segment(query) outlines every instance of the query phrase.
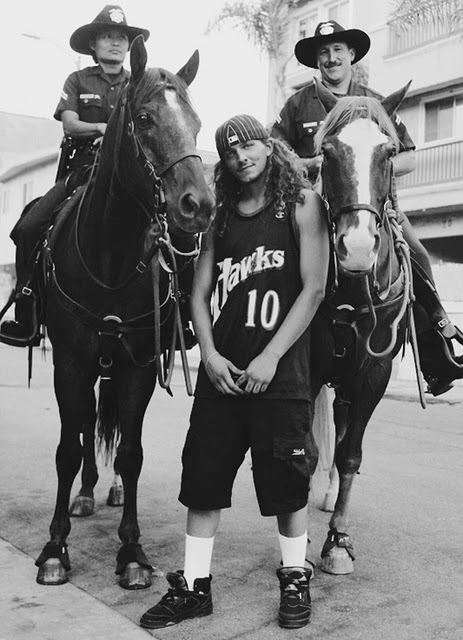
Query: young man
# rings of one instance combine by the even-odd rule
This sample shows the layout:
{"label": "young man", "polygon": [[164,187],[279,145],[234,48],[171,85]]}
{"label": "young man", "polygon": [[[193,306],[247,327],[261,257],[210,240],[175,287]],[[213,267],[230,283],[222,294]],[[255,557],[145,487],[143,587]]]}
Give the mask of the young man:
{"label": "young man", "polygon": [[262,124],[249,115],[240,115],[227,120],[215,133],[220,160],[215,173],[217,216],[214,226],[204,237],[194,281],[191,301],[194,327],[200,346],[202,363],[199,370],[189,429],[183,453],[183,473],[179,500],[188,508],[184,571],[167,574],[171,588],[161,601],[142,615],[141,626],[155,629],[175,624],[186,618],[212,614],[210,566],[214,539],[222,509],[230,507],[233,481],[249,447],[251,451],[255,488],[262,516],[276,516],[283,564],[277,572],[281,591],[279,625],[288,628],[300,628],[309,622],[311,610],[309,591],[310,571],[304,568],[307,537],[306,520],[309,481],[316,452],[306,450],[306,440],[311,440],[312,407],[308,327],[324,295],[329,259],[329,240],[325,214],[319,196],[306,188],[291,153],[283,143],[271,140]]}
{"label": "young man", "polygon": [[63,202],[81,180],[86,168],[93,164],[97,148],[105,132],[106,126],[119,94],[129,79],[129,72],[123,68],[123,62],[133,39],[141,33],[146,41],[150,34],[148,30],[128,25],[123,9],[116,5],[106,5],[92,22],[79,28],[70,37],[70,47],[80,54],[92,56],[96,65],[72,73],[65,82],[54,117],[62,122],[64,133],[69,142],[68,157],[55,185],[20,219],[11,232],[11,237],[16,245],[16,273],[17,279],[15,321],[4,321],[1,326],[1,332],[12,338],[27,338],[31,330],[31,298],[21,291],[30,277],[28,264],[34,249],[45,233],[54,209]]}
{"label": "young man", "polygon": [[[456,337],[460,342],[463,338],[458,329],[454,327],[440,301],[435,285],[428,253],[420,241],[407,217],[403,213],[400,220],[405,239],[410,246],[414,270],[415,288],[418,304],[415,309],[422,369],[430,390],[436,396],[452,388],[454,379],[463,377],[463,365],[462,358],[455,357],[452,342]],[[296,43],[295,56],[303,65],[319,70],[322,83],[338,97],[346,95],[365,95],[381,99],[380,94],[365,86],[355,83],[352,77],[352,65],[362,59],[370,49],[370,37],[364,32],[357,29],[346,30],[333,20],[318,24],[313,37],[305,38]],[[313,140],[316,132],[326,116],[324,108],[318,99],[314,81],[290,97],[283,107],[272,129],[271,135],[286,141],[300,157],[300,166],[305,170],[312,181],[317,178],[323,157],[315,155]],[[400,176],[413,171],[416,164],[415,147],[403,122],[396,114],[393,121],[401,143],[401,150],[393,159],[394,175]]]}

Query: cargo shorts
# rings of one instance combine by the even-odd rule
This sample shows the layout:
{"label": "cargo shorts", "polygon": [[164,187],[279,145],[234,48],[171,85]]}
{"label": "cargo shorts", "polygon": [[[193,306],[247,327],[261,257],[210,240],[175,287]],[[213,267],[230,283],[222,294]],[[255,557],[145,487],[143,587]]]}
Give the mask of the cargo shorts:
{"label": "cargo shorts", "polygon": [[289,399],[281,400],[265,399],[255,396],[239,397],[221,396],[216,398],[196,398],[191,412],[190,425],[182,455],[183,470],[179,501],[189,508],[200,510],[217,510],[230,507],[235,477],[249,448],[251,453],[253,480],[260,510],[263,517],[295,512],[307,505],[310,477],[316,465],[317,451],[311,430],[313,414],[312,404],[308,401]]}

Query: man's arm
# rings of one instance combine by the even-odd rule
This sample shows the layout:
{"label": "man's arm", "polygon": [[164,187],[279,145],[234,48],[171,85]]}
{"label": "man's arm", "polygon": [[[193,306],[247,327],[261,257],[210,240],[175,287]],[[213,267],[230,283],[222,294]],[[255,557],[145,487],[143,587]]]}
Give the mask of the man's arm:
{"label": "man's arm", "polygon": [[416,154],[414,148],[409,150],[403,151],[396,155],[393,159],[394,174],[398,177],[414,171],[416,167]]}
{"label": "man's arm", "polygon": [[215,255],[214,247],[215,229],[211,228],[202,238],[201,252],[196,266],[190,302],[192,320],[196,336],[200,347],[201,357],[210,380],[221,393],[236,395],[244,393],[235,383],[231,374],[238,376],[243,372],[218,353],[215,347],[213,336],[211,312],[211,298],[215,282],[214,277]]}
{"label": "man's arm", "polygon": [[78,73],[74,71],[66,80],[54,115],[55,119],[62,121],[63,129],[64,134],[75,138],[91,138],[100,137],[104,135],[106,128],[106,123],[101,122],[97,123],[90,123],[81,120],[79,114],[79,103],[80,83]]}
{"label": "man's arm", "polygon": [[304,190],[305,202],[296,208],[296,221],[299,230],[300,246],[300,271],[302,282],[302,290],[290,310],[279,329],[265,348],[249,365],[236,384],[246,383],[245,391],[255,393],[265,389],[274,377],[278,363],[281,358],[303,333],[309,325],[324,297],[329,263],[329,243],[326,213],[321,199],[315,192]]}
{"label": "man's arm", "polygon": [[91,138],[104,135],[106,128],[106,123],[89,123],[80,120],[78,113],[70,110],[66,110],[61,113],[61,118],[63,126],[63,130],[65,134],[74,138]]}

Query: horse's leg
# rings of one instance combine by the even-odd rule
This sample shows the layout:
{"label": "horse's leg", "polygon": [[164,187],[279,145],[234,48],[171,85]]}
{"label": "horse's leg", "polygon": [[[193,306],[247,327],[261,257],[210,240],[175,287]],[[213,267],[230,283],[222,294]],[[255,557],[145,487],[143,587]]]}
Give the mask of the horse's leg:
{"label": "horse's leg", "polygon": [[335,574],[345,574],[353,572],[353,561],[355,557],[349,535],[347,535],[349,506],[353,481],[361,464],[362,454],[362,441],[366,427],[378,403],[384,394],[391,373],[391,362],[377,361],[361,379],[355,390],[350,396],[348,400],[341,395],[336,401],[334,414],[338,441],[335,454],[335,461],[339,474],[339,490],[333,514],[330,520],[330,530],[322,551],[322,562],[321,567],[324,572]]}
{"label": "horse's leg", "polygon": [[321,510],[327,512],[333,512],[335,505],[339,492],[339,475],[336,464],[334,460],[334,454],[333,457],[333,461],[329,473],[329,483],[323,502],[321,506]]}
{"label": "horse's leg", "polygon": [[122,517],[118,532],[122,545],[118,553],[116,573],[120,576],[119,582],[122,587],[128,589],[141,589],[151,586],[151,576],[153,569],[146,556],[139,542],[140,533],[137,516],[137,493],[138,481],[142,466],[143,456],[141,441],[142,423],[147,406],[154,390],[155,382],[154,366],[149,369],[132,368],[124,374],[117,376],[117,384],[119,391],[119,412],[121,435],[114,466],[121,475],[124,491],[124,504]]}
{"label": "horse's leg", "polygon": [[89,424],[94,420],[95,408],[95,401],[93,387],[95,379],[85,375],[71,355],[54,349],[54,385],[61,418],[61,435],[56,454],[56,466],[58,478],[58,486],[55,510],[50,526],[50,540],[45,546],[36,562],[38,567],[37,582],[46,585],[62,584],[68,581],[67,572],[71,569],[66,543],[71,527],[69,512],[69,501],[73,482],[79,470],[82,460],[82,445],[80,439],[80,434],[85,424]]}
{"label": "horse's leg", "polygon": [[117,507],[124,505],[124,491],[121,477],[114,464],[114,472],[112,484],[110,488],[107,500],[107,505]]}
{"label": "horse's leg", "polygon": [[70,511],[71,516],[83,517],[88,516],[93,514],[95,509],[94,488],[98,480],[98,473],[95,454],[95,437],[94,428],[95,426],[94,421],[84,425],[82,436],[83,450],[83,461],[81,477],[81,488],[71,504]]}

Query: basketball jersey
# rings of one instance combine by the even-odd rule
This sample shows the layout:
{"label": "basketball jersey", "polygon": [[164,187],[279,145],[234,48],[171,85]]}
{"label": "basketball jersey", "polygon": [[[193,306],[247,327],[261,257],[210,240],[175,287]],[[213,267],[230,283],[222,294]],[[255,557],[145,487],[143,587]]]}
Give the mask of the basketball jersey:
{"label": "basketball jersey", "polygon": [[[265,348],[279,328],[302,289],[300,274],[299,253],[290,216],[276,217],[271,206],[267,205],[252,216],[244,216],[235,211],[230,214],[227,229],[223,237],[217,237],[215,243],[215,287],[212,299],[213,331],[215,345],[218,352],[242,370]],[[264,393],[260,393],[259,397],[271,399],[289,398],[310,400],[310,343],[308,329],[280,360],[274,377]],[[220,395],[210,381],[202,363],[199,370],[195,396],[200,397],[214,397]]]}

